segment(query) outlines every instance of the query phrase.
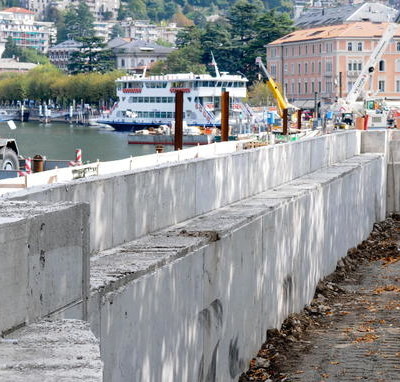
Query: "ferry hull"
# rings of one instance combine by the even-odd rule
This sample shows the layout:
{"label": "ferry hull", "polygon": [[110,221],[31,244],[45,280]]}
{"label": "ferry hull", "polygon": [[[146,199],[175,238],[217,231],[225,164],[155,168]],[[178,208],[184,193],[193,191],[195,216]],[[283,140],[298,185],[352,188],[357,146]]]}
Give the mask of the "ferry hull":
{"label": "ferry hull", "polygon": [[[128,144],[140,144],[163,145],[174,145],[174,135],[161,135],[133,134],[128,135]],[[214,135],[183,135],[183,145],[204,145],[209,144],[214,142]]]}
{"label": "ferry hull", "polygon": [[[104,120],[97,120],[96,122],[100,125],[107,125],[113,127],[115,131],[128,132],[133,132],[149,128],[157,128],[164,124],[170,123],[170,121],[153,123],[145,122],[120,122]],[[187,126],[201,126],[205,128],[220,128],[220,123],[214,124],[208,124],[188,123]]]}

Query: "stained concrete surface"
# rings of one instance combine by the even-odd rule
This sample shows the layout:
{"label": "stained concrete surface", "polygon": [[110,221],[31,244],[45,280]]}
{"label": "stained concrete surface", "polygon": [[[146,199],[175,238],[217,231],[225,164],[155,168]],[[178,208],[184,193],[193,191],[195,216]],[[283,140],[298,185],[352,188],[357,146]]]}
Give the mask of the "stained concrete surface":
{"label": "stained concrete surface", "polygon": [[100,357],[99,343],[92,333],[89,324],[78,320],[58,320],[56,321],[42,321],[13,332],[9,336],[0,339],[0,381],[5,382],[72,382],[76,381],[95,382],[102,382],[102,363]]}
{"label": "stained concrete surface", "polygon": [[251,361],[251,368],[239,378],[241,382],[253,381],[284,382],[339,382],[362,381],[379,382],[400,381],[400,241],[400,216],[395,216],[375,226],[374,231],[368,239],[349,252],[349,256],[339,262],[336,272],[319,283],[313,302],[303,312],[290,316],[284,323],[280,331],[274,330],[268,332],[267,342],[263,345],[256,358]]}

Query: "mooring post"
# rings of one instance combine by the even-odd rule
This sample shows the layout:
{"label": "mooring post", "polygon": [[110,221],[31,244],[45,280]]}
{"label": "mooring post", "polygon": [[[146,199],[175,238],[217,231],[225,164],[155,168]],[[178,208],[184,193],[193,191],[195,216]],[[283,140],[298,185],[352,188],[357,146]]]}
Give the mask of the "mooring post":
{"label": "mooring post", "polygon": [[223,88],[221,95],[221,141],[228,141],[229,137],[229,92],[226,92]]}
{"label": "mooring post", "polygon": [[298,129],[301,129],[302,127],[302,119],[301,121],[302,115],[302,110],[300,109],[298,110],[297,111],[297,121]]}
{"label": "mooring post", "polygon": [[283,135],[287,135],[288,133],[288,109],[283,109]]}
{"label": "mooring post", "polygon": [[181,91],[176,91],[175,100],[175,126],[174,145],[174,149],[177,150],[181,150],[183,147],[183,92]]}

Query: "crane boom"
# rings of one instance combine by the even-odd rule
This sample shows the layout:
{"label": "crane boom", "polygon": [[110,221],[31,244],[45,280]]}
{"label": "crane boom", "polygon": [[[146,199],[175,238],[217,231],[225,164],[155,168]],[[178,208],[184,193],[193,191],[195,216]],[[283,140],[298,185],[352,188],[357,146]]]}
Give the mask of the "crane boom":
{"label": "crane boom", "polygon": [[266,79],[266,81],[267,85],[274,97],[277,103],[278,111],[279,114],[282,118],[283,114],[283,110],[289,108],[289,104],[285,98],[282,94],[278,86],[264,65],[261,59],[261,57],[257,57],[256,59],[256,63],[262,70]]}
{"label": "crane boom", "polygon": [[349,92],[345,100],[346,104],[351,105],[355,102],[361,93],[365,86],[368,80],[369,76],[373,71],[378,61],[379,61],[386,49],[388,44],[393,36],[396,30],[397,24],[393,23],[390,23],[372,53],[369,59],[366,64],[363,68],[359,76]]}

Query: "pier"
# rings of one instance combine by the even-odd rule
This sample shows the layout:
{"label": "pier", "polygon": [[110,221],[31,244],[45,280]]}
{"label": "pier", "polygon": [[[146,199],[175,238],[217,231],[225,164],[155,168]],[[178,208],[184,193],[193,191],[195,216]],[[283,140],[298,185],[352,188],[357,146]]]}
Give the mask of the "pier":
{"label": "pier", "polygon": [[[45,373],[57,379],[117,382],[130,381],[237,381],[265,340],[267,329],[278,328],[290,313],[298,312],[312,300],[318,282],[334,271],[338,262],[347,252],[368,237],[375,223],[400,210],[399,159],[399,131],[382,130],[378,131],[345,131],[283,144],[244,149],[245,142],[229,141],[177,151],[99,164],[97,171],[76,179],[65,179],[49,184],[42,180],[36,186],[3,194],[0,227],[4,275],[0,280],[0,330],[4,338],[0,343],[1,379],[13,381],[40,381]],[[35,352],[39,343],[44,353]]]}

